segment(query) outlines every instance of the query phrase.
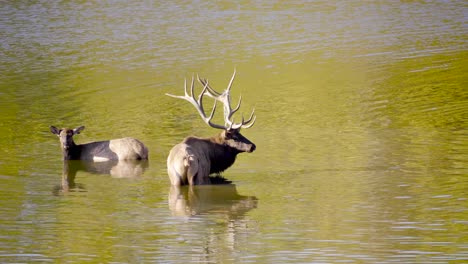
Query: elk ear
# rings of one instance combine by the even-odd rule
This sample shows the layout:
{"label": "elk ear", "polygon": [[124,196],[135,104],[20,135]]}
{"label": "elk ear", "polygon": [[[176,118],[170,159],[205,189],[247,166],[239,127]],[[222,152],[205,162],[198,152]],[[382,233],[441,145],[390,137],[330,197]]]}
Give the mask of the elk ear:
{"label": "elk ear", "polygon": [[59,129],[54,126],[50,126],[50,129],[51,133],[58,135],[60,134],[61,130],[62,129]]}
{"label": "elk ear", "polygon": [[82,126],[78,127],[74,129],[73,128],[73,133],[76,134],[80,134],[81,131],[84,130],[85,126]]}

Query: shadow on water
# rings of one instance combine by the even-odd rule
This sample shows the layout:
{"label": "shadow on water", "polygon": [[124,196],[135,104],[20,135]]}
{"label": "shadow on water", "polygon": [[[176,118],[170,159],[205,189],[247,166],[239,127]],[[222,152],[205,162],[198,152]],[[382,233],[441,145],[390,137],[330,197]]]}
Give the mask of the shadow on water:
{"label": "shadow on water", "polygon": [[249,211],[257,207],[258,199],[254,196],[248,196],[240,195],[237,190],[236,185],[232,184],[224,184],[220,185],[210,185],[188,186],[171,186],[169,192],[168,199],[169,207],[174,216],[192,216],[210,213],[220,213],[224,214],[230,219],[236,219],[242,216]]}
{"label": "shadow on water", "polygon": [[83,184],[77,183],[75,181],[76,175],[78,171],[82,171],[94,174],[98,174],[109,175],[114,178],[136,178],[142,175],[148,167],[148,160],[132,160],[126,161],[122,160],[120,161],[114,160],[116,161],[97,162],[80,160],[65,160],[63,162],[62,179],[60,184],[55,186],[53,190],[53,195],[60,195],[60,193],[77,192],[85,192],[86,190]]}

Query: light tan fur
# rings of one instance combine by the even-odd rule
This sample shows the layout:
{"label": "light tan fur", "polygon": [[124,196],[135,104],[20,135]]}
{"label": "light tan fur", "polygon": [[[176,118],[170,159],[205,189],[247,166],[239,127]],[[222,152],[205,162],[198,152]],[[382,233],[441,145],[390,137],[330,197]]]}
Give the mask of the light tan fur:
{"label": "light tan fur", "polygon": [[113,152],[117,154],[119,160],[147,159],[148,159],[148,150],[144,144],[140,141],[134,138],[126,137],[127,138],[115,139],[109,141],[109,147]]}
{"label": "light tan fur", "polygon": [[169,154],[167,161],[168,172],[172,185],[185,185],[187,184],[192,185],[209,184],[210,182],[209,176],[210,170],[210,161],[205,154],[203,149],[194,148],[184,143],[180,143],[173,147]]}

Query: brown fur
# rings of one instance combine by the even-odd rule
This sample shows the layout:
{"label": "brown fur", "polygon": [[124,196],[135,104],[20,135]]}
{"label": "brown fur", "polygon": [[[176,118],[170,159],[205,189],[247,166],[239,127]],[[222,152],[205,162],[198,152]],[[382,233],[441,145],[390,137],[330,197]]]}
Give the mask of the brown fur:
{"label": "brown fur", "polygon": [[118,160],[131,160],[144,159],[148,159],[148,150],[142,142],[137,139],[126,137],[127,138],[115,139],[109,141],[109,149],[113,152],[118,156]]}
{"label": "brown fur", "polygon": [[216,136],[209,138],[187,137],[180,143],[173,147],[169,154],[167,161],[168,172],[172,185],[178,186],[183,185],[199,185],[212,183],[209,174],[219,174],[231,166],[235,161],[237,154],[244,152],[251,152],[255,150],[256,146],[251,142],[240,134],[239,129],[230,131],[225,130]]}

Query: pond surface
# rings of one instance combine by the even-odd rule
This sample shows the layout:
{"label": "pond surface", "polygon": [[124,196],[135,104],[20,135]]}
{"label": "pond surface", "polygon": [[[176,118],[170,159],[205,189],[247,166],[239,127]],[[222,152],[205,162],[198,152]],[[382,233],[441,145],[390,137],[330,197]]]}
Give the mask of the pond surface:
{"label": "pond surface", "polygon": [[[385,2],[353,1],[210,1],[151,3],[48,1],[11,1],[0,4],[0,209],[0,262],[119,263],[248,263],[455,263],[468,262],[468,47],[467,9],[465,1],[389,1]],[[168,97],[165,93],[182,94],[184,79],[198,73],[219,91],[224,90],[235,68],[237,72],[232,91],[233,101],[243,94],[242,112],[247,116],[255,108],[257,124],[241,133],[257,145],[257,151],[238,155],[237,162],[222,175],[234,184],[177,188],[171,187],[166,170],[166,158],[170,149],[188,135],[211,136],[219,132],[206,126],[189,102]],[[131,136],[144,142],[150,150],[149,162],[103,163],[62,162],[58,138],[49,131],[50,124],[60,127],[87,126],[75,139],[78,143]]]}

